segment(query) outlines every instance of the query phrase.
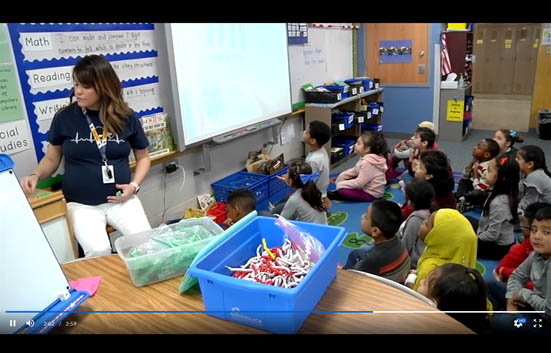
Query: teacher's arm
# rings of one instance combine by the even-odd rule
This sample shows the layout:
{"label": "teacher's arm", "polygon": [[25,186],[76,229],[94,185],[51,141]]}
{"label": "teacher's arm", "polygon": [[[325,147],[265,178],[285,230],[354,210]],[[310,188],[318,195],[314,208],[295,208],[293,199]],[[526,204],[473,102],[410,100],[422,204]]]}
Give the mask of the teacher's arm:
{"label": "teacher's arm", "polygon": [[133,181],[139,185],[141,185],[143,181],[147,175],[151,165],[151,161],[147,147],[144,149],[133,149],[134,154],[136,159],[136,165],[135,170],[134,177]]}
{"label": "teacher's arm", "polygon": [[49,144],[47,150],[45,157],[43,158],[30,176],[26,176],[21,179],[21,185],[25,192],[29,193],[33,193],[39,180],[43,180],[49,177],[56,171],[60,164],[62,157],[62,145],[55,145]]}

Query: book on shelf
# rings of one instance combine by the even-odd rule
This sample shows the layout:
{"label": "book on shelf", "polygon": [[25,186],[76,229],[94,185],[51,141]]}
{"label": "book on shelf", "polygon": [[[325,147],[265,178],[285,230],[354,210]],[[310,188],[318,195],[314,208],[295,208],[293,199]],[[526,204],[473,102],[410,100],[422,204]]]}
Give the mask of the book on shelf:
{"label": "book on shelf", "polygon": [[[164,113],[157,113],[155,114],[141,117],[140,120],[146,136],[150,144],[149,145],[148,150],[150,157],[160,156],[171,152],[175,150],[175,146],[171,132],[169,121],[168,114]],[[130,157],[131,162],[135,160],[133,152],[131,152]]]}

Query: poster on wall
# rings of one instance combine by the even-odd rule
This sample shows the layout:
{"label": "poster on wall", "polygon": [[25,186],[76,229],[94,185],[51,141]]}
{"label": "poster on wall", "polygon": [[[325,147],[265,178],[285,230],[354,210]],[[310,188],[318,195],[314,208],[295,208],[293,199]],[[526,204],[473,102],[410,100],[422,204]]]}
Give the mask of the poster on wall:
{"label": "poster on wall", "polygon": [[389,40],[387,41],[380,41],[379,48],[379,62],[384,64],[385,63],[407,63],[412,62],[412,40]]}
{"label": "poster on wall", "polygon": [[27,128],[24,119],[24,114],[23,105],[18,88],[16,69],[12,59],[7,28],[5,24],[0,23],[0,153],[11,155],[31,148],[31,143]]}
{"label": "poster on wall", "polygon": [[139,117],[163,112],[159,95],[158,53],[154,40],[154,24],[149,23],[131,24],[74,24],[27,24],[9,23],[8,28],[24,98],[24,102],[31,129],[36,155],[39,161],[44,155],[46,150],[46,141],[51,121],[58,110],[69,104],[69,96],[73,87],[72,70],[77,61],[87,55],[97,54],[106,57],[110,62],[122,83],[124,99]]}

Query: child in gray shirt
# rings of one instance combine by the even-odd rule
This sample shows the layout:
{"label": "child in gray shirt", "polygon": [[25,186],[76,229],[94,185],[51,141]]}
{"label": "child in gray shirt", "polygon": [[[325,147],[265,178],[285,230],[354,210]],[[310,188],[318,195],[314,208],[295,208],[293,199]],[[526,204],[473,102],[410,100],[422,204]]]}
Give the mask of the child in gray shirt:
{"label": "child in gray shirt", "polygon": [[322,224],[327,224],[327,217],[322,203],[321,194],[313,180],[312,167],[302,159],[297,158],[290,161],[287,175],[285,177],[285,182],[295,190],[286,203],[280,215],[287,219]]}

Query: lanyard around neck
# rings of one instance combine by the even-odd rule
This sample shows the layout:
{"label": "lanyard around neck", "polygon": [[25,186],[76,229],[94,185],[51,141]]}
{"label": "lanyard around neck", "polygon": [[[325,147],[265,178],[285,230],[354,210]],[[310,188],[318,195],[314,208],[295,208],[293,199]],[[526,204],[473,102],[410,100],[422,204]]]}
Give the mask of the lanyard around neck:
{"label": "lanyard around neck", "polygon": [[98,133],[87,112],[86,108],[82,108],[82,111],[86,119],[91,132],[93,136],[101,156],[104,164],[107,164],[106,152],[107,140],[107,129],[104,125],[103,131],[101,139]]}

